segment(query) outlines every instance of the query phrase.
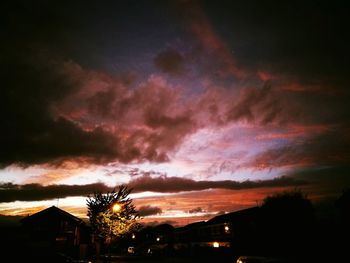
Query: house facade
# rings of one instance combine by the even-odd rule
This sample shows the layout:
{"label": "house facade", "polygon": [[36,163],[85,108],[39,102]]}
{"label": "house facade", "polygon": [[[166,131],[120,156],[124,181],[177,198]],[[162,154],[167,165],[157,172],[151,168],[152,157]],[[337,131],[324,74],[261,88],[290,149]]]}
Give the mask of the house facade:
{"label": "house facade", "polygon": [[252,240],[256,234],[258,216],[259,216],[259,207],[254,207],[238,211],[217,216],[207,221],[198,222],[175,229],[174,236],[174,249],[181,249],[205,248],[220,249],[240,249],[240,247],[244,247],[247,243],[252,243]]}
{"label": "house facade", "polygon": [[56,252],[60,252],[81,258],[86,256],[90,237],[89,229],[83,221],[67,212],[54,206],[52,206],[39,212],[24,218],[21,221],[27,241],[33,249],[45,249],[52,250]]}

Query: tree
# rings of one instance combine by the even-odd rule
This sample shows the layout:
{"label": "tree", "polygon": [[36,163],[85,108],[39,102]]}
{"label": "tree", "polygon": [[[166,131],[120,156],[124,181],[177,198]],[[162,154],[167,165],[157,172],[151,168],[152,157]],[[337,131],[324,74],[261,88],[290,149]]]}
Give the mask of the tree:
{"label": "tree", "polygon": [[342,194],[336,201],[335,205],[338,210],[340,218],[340,221],[343,226],[349,225],[350,219],[350,189],[346,189]]}
{"label": "tree", "polygon": [[118,187],[117,192],[114,188],[113,192],[108,192],[104,194],[100,192],[95,192],[92,196],[88,196],[87,203],[89,220],[94,233],[99,237],[110,242],[114,238],[120,237],[138,228],[139,226],[138,222],[139,216],[129,196],[131,189],[124,185]]}
{"label": "tree", "polygon": [[309,241],[312,235],[313,227],[315,221],[313,205],[306,195],[299,190],[292,191],[274,194],[265,198],[261,207],[261,227],[265,241],[265,245],[269,246],[274,251],[280,251],[281,253],[293,251],[293,253],[300,251],[302,247],[307,247],[306,245]]}
{"label": "tree", "polygon": [[264,213],[266,213],[271,216],[271,219],[280,221],[282,219],[285,221],[296,223],[301,222],[308,222],[313,219],[314,213],[312,204],[305,194],[297,190],[292,191],[279,193],[266,197],[263,201],[262,208]]}

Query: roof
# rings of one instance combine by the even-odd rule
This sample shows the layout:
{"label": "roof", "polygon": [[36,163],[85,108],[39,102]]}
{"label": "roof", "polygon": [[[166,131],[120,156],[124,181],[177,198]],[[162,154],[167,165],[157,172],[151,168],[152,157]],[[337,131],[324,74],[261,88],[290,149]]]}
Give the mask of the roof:
{"label": "roof", "polygon": [[202,221],[196,222],[180,227],[176,228],[176,231],[181,231],[191,229],[195,229],[198,227],[205,226],[209,226],[215,224],[227,223],[232,222],[241,222],[246,220],[247,219],[252,219],[257,217],[259,211],[259,207],[252,207],[250,208],[249,208],[233,212],[221,215],[216,216],[211,219],[207,221]]}
{"label": "roof", "polygon": [[23,223],[26,223],[41,219],[47,217],[57,216],[58,217],[65,218],[65,219],[78,224],[84,224],[83,220],[59,208],[55,206],[52,206],[48,208],[40,211],[34,214],[24,218],[20,221]]}
{"label": "roof", "polygon": [[229,213],[217,216],[206,222],[209,224],[214,224],[219,223],[232,222],[237,220],[241,220],[245,218],[251,218],[258,215],[259,207],[253,207],[251,208],[245,209]]}
{"label": "roof", "polygon": [[198,227],[202,225],[204,225],[208,222],[204,221],[200,221],[198,222],[190,223],[190,224],[176,228],[178,231],[181,230],[189,229]]}

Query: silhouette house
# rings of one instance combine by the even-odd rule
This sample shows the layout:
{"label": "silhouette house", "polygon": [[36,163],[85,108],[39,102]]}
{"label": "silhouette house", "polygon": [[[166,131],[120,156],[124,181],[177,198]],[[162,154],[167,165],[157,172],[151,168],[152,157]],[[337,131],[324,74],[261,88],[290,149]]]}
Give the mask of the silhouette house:
{"label": "silhouette house", "polygon": [[233,247],[238,249],[239,247],[244,245],[249,242],[251,245],[252,238],[256,230],[259,213],[259,208],[256,207],[246,209],[221,215],[215,217],[207,221],[197,222],[175,229],[175,248],[210,248],[228,248]]}
{"label": "silhouette house", "polygon": [[32,215],[22,219],[21,222],[28,240],[28,241],[33,249],[48,249],[80,257],[85,256],[87,249],[87,245],[89,242],[89,232],[88,228],[82,220],[74,216],[69,213],[54,206],[48,208]]}

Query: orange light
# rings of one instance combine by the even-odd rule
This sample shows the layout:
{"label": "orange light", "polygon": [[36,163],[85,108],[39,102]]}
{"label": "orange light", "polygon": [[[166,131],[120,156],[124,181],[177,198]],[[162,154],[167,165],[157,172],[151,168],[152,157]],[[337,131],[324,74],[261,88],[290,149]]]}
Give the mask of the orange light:
{"label": "orange light", "polygon": [[224,228],[226,233],[229,232],[230,228],[229,230],[229,226],[225,226]]}
{"label": "orange light", "polygon": [[213,242],[213,247],[215,248],[219,248],[220,244],[217,242]]}
{"label": "orange light", "polygon": [[112,210],[115,212],[119,212],[121,209],[122,208],[120,204],[117,203],[113,205]]}

